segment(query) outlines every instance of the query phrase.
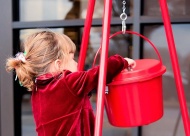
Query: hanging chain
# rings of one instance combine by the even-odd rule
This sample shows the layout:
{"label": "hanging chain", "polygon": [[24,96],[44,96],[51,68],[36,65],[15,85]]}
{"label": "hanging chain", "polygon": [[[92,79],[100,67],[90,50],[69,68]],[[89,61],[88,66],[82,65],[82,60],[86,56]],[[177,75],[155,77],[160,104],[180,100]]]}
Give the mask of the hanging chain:
{"label": "hanging chain", "polygon": [[122,11],[123,9],[123,13],[125,13],[126,8],[125,4],[126,6],[126,2],[127,1],[123,0],[122,5],[123,3]]}
{"label": "hanging chain", "polygon": [[123,7],[122,8],[123,12],[121,13],[120,17],[122,21],[122,30],[123,34],[125,34],[126,28],[126,22],[125,22],[127,18],[127,14],[125,13],[126,7],[126,1],[124,0],[122,1]]}

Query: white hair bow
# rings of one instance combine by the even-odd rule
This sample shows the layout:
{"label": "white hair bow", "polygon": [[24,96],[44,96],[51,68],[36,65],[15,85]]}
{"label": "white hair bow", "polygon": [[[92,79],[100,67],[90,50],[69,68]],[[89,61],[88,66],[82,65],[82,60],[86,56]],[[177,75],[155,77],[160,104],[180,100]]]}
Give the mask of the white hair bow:
{"label": "white hair bow", "polygon": [[25,54],[22,52],[18,52],[15,56],[17,57],[15,58],[23,62],[24,64],[26,61]]}

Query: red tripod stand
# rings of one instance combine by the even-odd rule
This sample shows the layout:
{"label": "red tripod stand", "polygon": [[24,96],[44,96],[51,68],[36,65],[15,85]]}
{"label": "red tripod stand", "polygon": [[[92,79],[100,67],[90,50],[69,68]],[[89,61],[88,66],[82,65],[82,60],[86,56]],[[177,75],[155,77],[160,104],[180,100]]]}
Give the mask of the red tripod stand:
{"label": "red tripod stand", "polygon": [[[97,102],[97,111],[95,125],[95,136],[101,136],[102,134],[102,123],[103,119],[104,103],[104,98],[105,82],[107,63],[106,65],[108,54],[109,37],[110,29],[111,12],[112,6],[112,0],[104,0],[104,4],[103,25],[102,33],[101,50],[100,64],[99,81],[98,89]],[[183,120],[184,128],[186,135],[186,136],[190,136],[190,124],[187,106],[182,83],[180,72],[175,45],[174,39],[169,16],[167,4],[166,0],[159,0],[161,9],[162,16],[164,24],[168,45],[170,56],[176,84],[179,102]],[[86,56],[86,52],[87,50],[90,31],[90,30],[92,22],[93,11],[94,13],[95,0],[89,0],[86,19],[81,48],[79,59],[79,70],[83,70]]]}

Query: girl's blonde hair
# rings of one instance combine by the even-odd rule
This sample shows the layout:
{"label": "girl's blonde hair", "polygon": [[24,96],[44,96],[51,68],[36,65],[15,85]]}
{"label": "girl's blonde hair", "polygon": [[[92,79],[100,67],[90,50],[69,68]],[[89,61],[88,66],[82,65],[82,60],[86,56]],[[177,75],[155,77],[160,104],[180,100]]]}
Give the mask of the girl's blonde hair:
{"label": "girl's blonde hair", "polygon": [[50,64],[57,59],[61,59],[67,62],[67,58],[70,53],[74,53],[76,49],[75,45],[66,35],[62,34],[55,33],[50,31],[40,31],[42,32],[37,32],[29,36],[24,43],[24,49],[25,51],[24,60],[17,57],[12,57],[7,59],[6,68],[7,71],[15,70],[20,83],[30,91],[32,90],[34,86],[35,78],[38,76],[46,73],[48,69]]}

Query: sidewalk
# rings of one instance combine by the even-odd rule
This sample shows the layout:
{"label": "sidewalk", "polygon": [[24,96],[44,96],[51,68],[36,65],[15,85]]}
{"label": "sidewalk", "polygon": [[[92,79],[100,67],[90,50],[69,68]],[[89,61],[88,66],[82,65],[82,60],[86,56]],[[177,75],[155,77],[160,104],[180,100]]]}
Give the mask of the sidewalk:
{"label": "sidewalk", "polygon": [[[182,119],[180,118],[179,126],[177,127],[177,131],[176,135],[173,134],[175,129],[175,127],[179,113],[179,109],[177,103],[167,103],[164,109],[164,116],[160,120],[146,126],[143,126],[143,135],[141,136],[185,136],[183,128]],[[22,115],[22,131],[23,135],[21,136],[36,136],[35,128],[32,115],[30,104],[30,101],[26,101],[23,103],[22,110],[23,108]],[[103,136],[133,136],[132,133],[132,129],[130,128],[121,128],[115,127],[110,125],[107,119],[106,112],[104,112],[104,117],[103,132]],[[92,101],[92,105],[95,110],[96,104],[97,103],[93,102]]]}

